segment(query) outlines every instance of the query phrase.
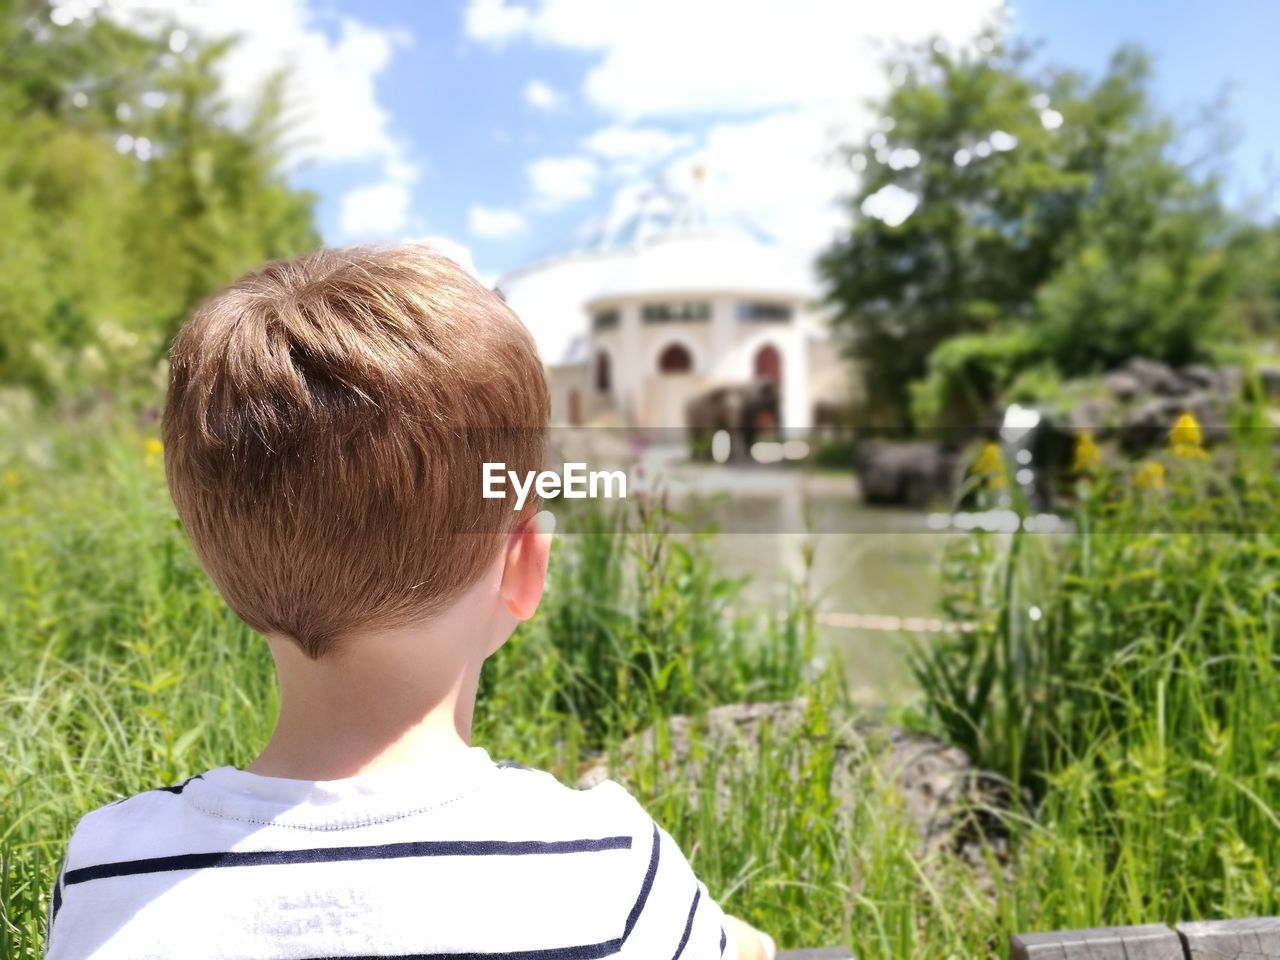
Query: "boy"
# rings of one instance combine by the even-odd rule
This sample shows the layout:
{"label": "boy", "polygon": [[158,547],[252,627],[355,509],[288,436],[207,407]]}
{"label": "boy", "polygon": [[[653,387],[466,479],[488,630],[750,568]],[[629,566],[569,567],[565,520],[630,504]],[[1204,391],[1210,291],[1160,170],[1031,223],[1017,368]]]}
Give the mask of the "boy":
{"label": "boy", "polygon": [[325,251],[266,266],[201,304],[175,340],[162,430],[169,491],[203,568],[235,613],[267,639],[277,668],[281,705],[277,726],[261,754],[244,769],[226,766],[94,810],[77,824],[52,894],[47,958],[220,958],[509,957],[527,959],[766,957],[773,953],[769,938],[722,914],[673,841],[621,787],[609,781],[589,791],[572,791],[543,773],[497,764],[468,741],[480,667],[539,604],[549,557],[551,515],[481,497],[481,463],[499,461],[523,473],[541,467],[549,412],[548,387],[530,335],[499,298],[445,258],[420,248]]}

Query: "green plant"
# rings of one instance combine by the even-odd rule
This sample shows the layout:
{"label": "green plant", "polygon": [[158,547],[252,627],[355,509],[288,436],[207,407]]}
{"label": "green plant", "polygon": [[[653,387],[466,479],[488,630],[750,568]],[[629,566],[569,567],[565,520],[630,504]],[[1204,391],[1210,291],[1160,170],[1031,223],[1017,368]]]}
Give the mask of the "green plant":
{"label": "green plant", "polygon": [[719,574],[706,548],[708,535],[680,533],[678,520],[657,503],[641,500],[614,508],[593,508],[575,512],[572,532],[558,536],[550,579],[541,609],[489,663],[482,678],[481,704],[491,697],[507,697],[522,686],[516,678],[535,662],[546,679],[542,693],[517,705],[505,701],[498,715],[520,712],[571,716],[589,746],[598,747],[608,733],[632,734],[656,714],[691,713],[720,703],[788,699],[803,691],[805,666],[814,658],[816,638],[811,616],[797,593],[780,616],[738,607],[744,580]]}
{"label": "green plant", "polygon": [[[1280,666],[1275,650],[1280,540],[1272,526],[1280,498],[1268,451],[1240,442],[1210,458],[1199,446],[1198,430],[1180,421],[1168,454],[1143,466],[1099,467],[1083,485],[1074,530],[1065,534],[977,534],[953,545],[948,572],[950,610],[973,624],[973,630],[916,650],[915,667],[935,723],[982,763],[1030,790],[1038,813],[1036,828],[1023,837],[1023,855],[1051,872],[1042,908],[1067,925],[1104,916],[1130,920],[1273,912],[1276,902],[1273,865],[1280,854],[1280,780],[1276,776],[1276,708],[1280,701]],[[1076,890],[1089,890],[1089,899],[1071,901]]]}

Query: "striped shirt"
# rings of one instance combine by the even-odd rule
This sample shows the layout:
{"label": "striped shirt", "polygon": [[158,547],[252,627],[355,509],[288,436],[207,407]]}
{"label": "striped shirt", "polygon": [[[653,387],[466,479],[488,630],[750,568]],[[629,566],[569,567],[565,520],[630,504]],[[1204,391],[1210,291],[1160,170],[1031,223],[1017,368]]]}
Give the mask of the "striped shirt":
{"label": "striped shirt", "polygon": [[470,747],[430,766],[397,768],[329,782],[264,777],[229,765],[101,807],[82,818],[73,832],[50,899],[47,960],[178,958],[185,960],[336,960],[340,958],[512,958],[516,960],[586,960],[608,957],[678,960],[735,959],[734,945],[725,935],[724,917],[672,839],[624,789],[609,780],[583,792],[565,787],[548,774],[492,761],[482,748]]}

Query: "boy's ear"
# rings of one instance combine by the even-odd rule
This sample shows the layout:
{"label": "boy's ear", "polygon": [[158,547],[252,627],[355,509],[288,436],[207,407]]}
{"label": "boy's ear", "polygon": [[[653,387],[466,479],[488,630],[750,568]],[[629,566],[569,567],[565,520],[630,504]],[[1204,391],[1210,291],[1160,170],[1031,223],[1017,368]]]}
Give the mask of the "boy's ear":
{"label": "boy's ear", "polygon": [[544,510],[525,521],[507,540],[504,569],[499,590],[501,600],[510,614],[520,621],[529,619],[535,613],[543,592],[547,571],[551,541],[555,527],[555,516]]}

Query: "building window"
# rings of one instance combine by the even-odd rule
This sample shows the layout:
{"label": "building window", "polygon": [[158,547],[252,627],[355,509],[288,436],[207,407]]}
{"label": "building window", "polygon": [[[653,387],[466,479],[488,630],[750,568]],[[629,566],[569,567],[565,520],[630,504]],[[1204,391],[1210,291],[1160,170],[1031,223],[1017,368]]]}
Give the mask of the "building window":
{"label": "building window", "polygon": [[780,383],[782,372],[782,359],[779,351],[774,345],[765,345],[754,356],[754,371],[757,378],[769,380],[776,384]]}
{"label": "building window", "polygon": [[608,394],[612,389],[611,374],[611,362],[608,353],[602,351],[596,354],[594,379],[596,391],[603,394]]}
{"label": "building window", "polygon": [[793,315],[793,309],[789,304],[776,302],[758,301],[740,302],[737,307],[737,316],[740,321],[765,323],[776,322],[787,322],[791,320]]}
{"label": "building window", "polygon": [[593,329],[598,332],[616,329],[620,323],[620,311],[616,309],[609,309],[596,312],[593,317]]}
{"label": "building window", "polygon": [[693,364],[691,352],[684,345],[673,343],[665,347],[659,355],[658,364],[659,372],[666,374],[681,373],[687,373],[692,371]]}
{"label": "building window", "polygon": [[709,301],[677,301],[647,304],[642,307],[642,319],[644,323],[696,322],[709,320],[711,313],[711,305]]}

